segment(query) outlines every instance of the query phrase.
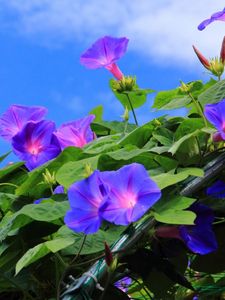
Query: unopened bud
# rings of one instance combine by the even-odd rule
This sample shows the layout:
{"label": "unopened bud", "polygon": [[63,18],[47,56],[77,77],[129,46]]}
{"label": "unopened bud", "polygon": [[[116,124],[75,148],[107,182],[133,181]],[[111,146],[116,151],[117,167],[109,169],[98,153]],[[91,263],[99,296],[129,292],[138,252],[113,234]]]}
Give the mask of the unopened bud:
{"label": "unopened bud", "polygon": [[193,45],[193,48],[199,60],[206,69],[209,69],[210,68],[210,64],[208,60],[208,59],[205,58],[197,48]]}
{"label": "unopened bud", "polygon": [[42,174],[44,179],[44,182],[49,185],[52,186],[56,184],[57,182],[55,176],[55,172],[52,173],[52,175],[48,169],[45,169],[45,173]]}
{"label": "unopened bud", "polygon": [[224,36],[221,48],[220,57],[221,62],[224,64],[225,64],[225,38]]}
{"label": "unopened bud", "polygon": [[189,93],[192,87],[192,85],[190,84],[186,84],[182,81],[180,81],[181,85],[179,88],[181,92],[188,93]]}
{"label": "unopened bud", "polygon": [[105,260],[108,267],[110,267],[112,265],[113,261],[113,256],[111,250],[109,246],[106,242],[104,242],[105,254]]}
{"label": "unopened bud", "polygon": [[219,77],[223,74],[224,70],[224,65],[221,59],[220,59],[216,57],[216,58],[210,60],[210,67],[209,69],[214,75]]}
{"label": "unopened bud", "polygon": [[93,173],[93,171],[92,167],[90,163],[87,163],[85,164],[84,177],[87,178]]}
{"label": "unopened bud", "polygon": [[217,132],[213,134],[212,137],[213,142],[219,142],[224,141],[224,140],[219,132]]}
{"label": "unopened bud", "polygon": [[127,107],[126,105],[126,107],[123,115],[121,116],[124,120],[125,121],[127,122],[129,119],[129,111]]}
{"label": "unopened bud", "polygon": [[112,87],[113,91],[120,93],[132,91],[136,86],[136,80],[135,76],[134,78],[130,76],[125,76],[120,80],[119,81],[113,80],[112,83]]}

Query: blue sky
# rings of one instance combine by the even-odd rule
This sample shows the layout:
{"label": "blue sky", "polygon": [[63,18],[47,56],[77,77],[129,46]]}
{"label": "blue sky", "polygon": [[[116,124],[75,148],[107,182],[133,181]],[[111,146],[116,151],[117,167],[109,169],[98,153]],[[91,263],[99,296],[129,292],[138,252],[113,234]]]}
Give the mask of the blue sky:
{"label": "blue sky", "polygon": [[[0,115],[12,104],[43,105],[49,109],[48,118],[53,120],[59,125],[63,122],[70,121],[85,116],[91,109],[100,104],[104,105],[104,119],[109,120],[119,120],[123,113],[123,109],[110,92],[107,84],[112,75],[103,69],[95,70],[88,70],[79,64],[80,54],[85,50],[98,38],[105,35],[119,36],[127,36],[130,40],[127,54],[118,63],[124,74],[129,75],[136,75],[139,86],[145,88],[151,88],[157,91],[173,88],[179,85],[179,80],[188,81],[199,79],[207,80],[208,76],[198,63],[190,45],[194,44],[207,56],[213,57],[219,54],[221,42],[225,31],[225,23],[216,22],[202,32],[197,31],[197,25],[204,19],[209,17],[212,13],[223,9],[225,3],[221,0],[201,0],[197,1],[189,0],[156,0],[123,1],[115,0],[110,2],[102,0],[0,0],[0,80],[1,84],[0,93]],[[164,112],[153,112],[150,108],[152,101],[151,95],[145,106],[137,111],[138,119],[143,123]],[[8,144],[0,140],[1,154],[11,148]]]}

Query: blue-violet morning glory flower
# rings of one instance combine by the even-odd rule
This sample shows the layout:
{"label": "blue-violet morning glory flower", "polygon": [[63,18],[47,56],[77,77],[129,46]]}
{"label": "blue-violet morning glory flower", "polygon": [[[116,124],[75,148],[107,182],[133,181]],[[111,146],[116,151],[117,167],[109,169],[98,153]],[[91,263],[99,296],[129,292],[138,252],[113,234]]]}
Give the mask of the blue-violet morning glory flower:
{"label": "blue-violet morning glory flower", "polygon": [[196,213],[197,217],[195,220],[195,225],[182,225],[179,227],[180,235],[182,239],[185,243],[187,247],[195,253],[204,255],[217,250],[217,243],[215,235],[212,229],[212,225],[214,217],[212,210],[208,207],[202,204],[197,203],[192,205],[189,209],[195,213]]}
{"label": "blue-violet morning glory flower", "polygon": [[169,238],[176,238],[182,240],[191,251],[198,254],[204,255],[217,250],[217,244],[216,240],[215,235],[212,229],[212,223],[214,219],[212,210],[208,207],[202,204],[197,203],[192,205],[189,209],[194,212],[197,216],[195,220],[195,225],[168,226],[162,226],[156,229],[156,235],[160,237]]}
{"label": "blue-violet morning glory flower", "polygon": [[126,276],[127,277],[125,277],[114,283],[115,286],[121,290],[126,293],[128,292],[128,288],[131,284],[132,283],[132,279],[131,278]]}
{"label": "blue-violet morning glory flower", "polygon": [[225,140],[225,99],[224,99],[220,101],[220,102],[212,104],[208,104],[206,105],[204,110],[204,114],[208,121],[213,124],[218,131],[215,135],[214,133],[214,141]]}
{"label": "blue-violet morning glory flower", "polygon": [[101,175],[102,180],[104,184],[108,185],[107,193],[105,196],[104,202],[100,208],[101,216],[108,221],[120,225],[127,225],[140,219],[161,197],[161,191],[157,185],[149,176],[143,165],[137,163],[133,163],[123,167],[116,171],[103,172]]}
{"label": "blue-violet morning glory flower", "polygon": [[225,7],[223,10],[215,13],[208,19],[205,20],[199,24],[198,29],[201,31],[205,29],[207,25],[208,26],[211,23],[215,21],[225,21]]}
{"label": "blue-violet morning glory flower", "polygon": [[14,153],[21,159],[25,161],[25,164],[28,169],[31,170],[43,164],[51,159],[55,158],[60,152],[60,147],[56,138],[53,134],[55,128],[55,124],[51,121],[46,121],[45,120],[38,122],[29,122],[24,126],[22,130],[13,137],[12,141],[12,145]]}
{"label": "blue-violet morning glory flower", "polygon": [[100,171],[96,170],[89,177],[75,183],[71,185],[68,191],[68,197],[71,209],[71,210],[66,213],[64,220],[65,224],[71,229],[77,232],[83,232],[86,234],[91,234],[96,232],[99,228],[101,224],[102,218],[99,213],[99,209],[104,197],[103,187],[100,178]]}
{"label": "blue-violet morning glory flower", "polygon": [[211,196],[215,198],[225,198],[225,182],[221,180],[219,180],[215,182],[212,186],[207,188],[207,195]]}
{"label": "blue-violet morning glory flower", "polygon": [[97,40],[86,52],[81,55],[80,62],[86,67],[91,69],[95,69],[103,67],[107,69],[114,75],[116,79],[121,80],[123,76],[121,71],[115,62],[123,56],[127,49],[128,41],[129,41],[126,37],[118,38],[114,38],[109,36],[105,36]]}
{"label": "blue-violet morning glory flower", "polygon": [[27,106],[17,105],[11,105],[8,110],[4,113],[0,119],[0,136],[7,140],[11,140],[13,136],[15,136],[23,127],[28,121],[38,121],[42,120],[44,116],[47,112],[47,109],[43,107],[35,106],[30,106],[32,107]]}
{"label": "blue-violet morning glory flower", "polygon": [[70,146],[75,146],[80,148],[94,139],[94,134],[91,129],[90,126],[91,122],[94,120],[95,116],[94,115],[90,115],[86,117],[72,122],[66,123],[62,125],[57,129],[58,130],[54,133],[58,140],[62,150],[67,147]]}

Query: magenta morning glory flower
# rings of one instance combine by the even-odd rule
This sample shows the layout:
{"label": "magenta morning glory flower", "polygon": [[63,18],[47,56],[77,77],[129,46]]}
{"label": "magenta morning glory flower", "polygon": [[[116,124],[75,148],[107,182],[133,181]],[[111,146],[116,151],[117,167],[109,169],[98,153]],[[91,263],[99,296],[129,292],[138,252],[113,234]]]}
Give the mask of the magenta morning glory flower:
{"label": "magenta morning glory flower", "polygon": [[21,159],[25,161],[25,164],[28,169],[31,170],[43,164],[49,160],[55,158],[60,152],[60,147],[56,138],[53,134],[55,128],[55,124],[51,121],[46,121],[44,120],[39,122],[28,122],[19,133],[16,134],[12,139],[12,145],[14,153]]}
{"label": "magenta morning glory flower", "polygon": [[223,10],[215,13],[208,19],[205,20],[199,24],[198,29],[201,31],[205,29],[207,25],[208,26],[211,23],[215,21],[225,21],[225,7]]}
{"label": "magenta morning glory flower", "polygon": [[217,250],[217,244],[216,240],[215,235],[212,229],[212,223],[214,219],[212,210],[208,207],[202,204],[197,203],[190,206],[189,210],[193,211],[197,216],[195,220],[195,225],[183,225],[175,227],[176,226],[168,226],[160,227],[156,229],[156,235],[160,237],[169,238],[176,238],[181,239],[192,252],[197,253],[203,255]]}
{"label": "magenta morning glory flower", "polygon": [[71,229],[77,232],[83,232],[86,234],[91,234],[96,232],[99,228],[101,224],[102,218],[99,213],[99,209],[104,197],[103,186],[100,177],[100,171],[96,170],[92,174],[91,176],[85,179],[72,184],[68,191],[68,197],[71,209],[71,210],[66,213],[64,220],[65,224]]}
{"label": "magenta morning glory flower", "polygon": [[218,131],[214,136],[214,141],[216,141],[225,140],[225,99],[224,99],[219,102],[214,104],[210,104],[206,105],[204,110],[204,114],[208,121],[213,124]]}
{"label": "magenta morning glory flower", "polygon": [[30,107],[26,106],[18,105],[13,105],[9,107],[9,108],[2,116],[0,119],[0,136],[7,140],[11,140],[13,136],[15,136],[23,127],[28,121],[38,121],[42,120],[44,116],[47,112],[47,109],[43,107],[35,106]]}
{"label": "magenta morning glory flower", "polygon": [[55,137],[56,136],[58,140],[62,150],[66,147],[71,146],[79,147],[80,148],[94,139],[94,134],[91,129],[90,126],[91,122],[94,120],[95,116],[94,115],[90,115],[86,117],[75,121],[63,124],[55,133]]}
{"label": "magenta morning glory flower", "polygon": [[115,62],[123,56],[127,49],[128,41],[129,41],[126,37],[118,38],[114,38],[109,36],[105,36],[105,37],[98,39],[86,52],[81,55],[80,62],[85,66],[90,69],[95,69],[103,67],[107,69],[114,75],[116,79],[121,80],[123,76],[121,71]]}
{"label": "magenta morning glory flower", "polygon": [[133,163],[123,167],[116,171],[103,172],[101,176],[103,183],[108,185],[108,190],[103,203],[100,209],[101,215],[107,221],[120,225],[127,225],[138,220],[158,201],[161,196],[161,191],[157,185],[149,176],[143,165],[137,163]]}
{"label": "magenta morning glory flower", "polygon": [[211,196],[215,198],[225,198],[225,182],[221,180],[219,180],[215,182],[212,186],[207,188],[207,195]]}

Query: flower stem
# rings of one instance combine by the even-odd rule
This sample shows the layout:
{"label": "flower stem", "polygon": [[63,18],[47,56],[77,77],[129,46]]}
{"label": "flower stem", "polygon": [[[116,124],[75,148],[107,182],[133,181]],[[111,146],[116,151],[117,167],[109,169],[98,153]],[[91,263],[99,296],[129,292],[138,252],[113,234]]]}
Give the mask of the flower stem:
{"label": "flower stem", "polygon": [[208,127],[208,124],[203,112],[201,105],[199,103],[193,96],[190,92],[188,92],[188,96],[190,97],[198,112],[201,116],[203,119],[205,126]]}
{"label": "flower stem", "polygon": [[130,107],[132,111],[135,122],[135,123],[138,127],[138,122],[136,116],[132,103],[128,93],[126,93],[126,94]]}

